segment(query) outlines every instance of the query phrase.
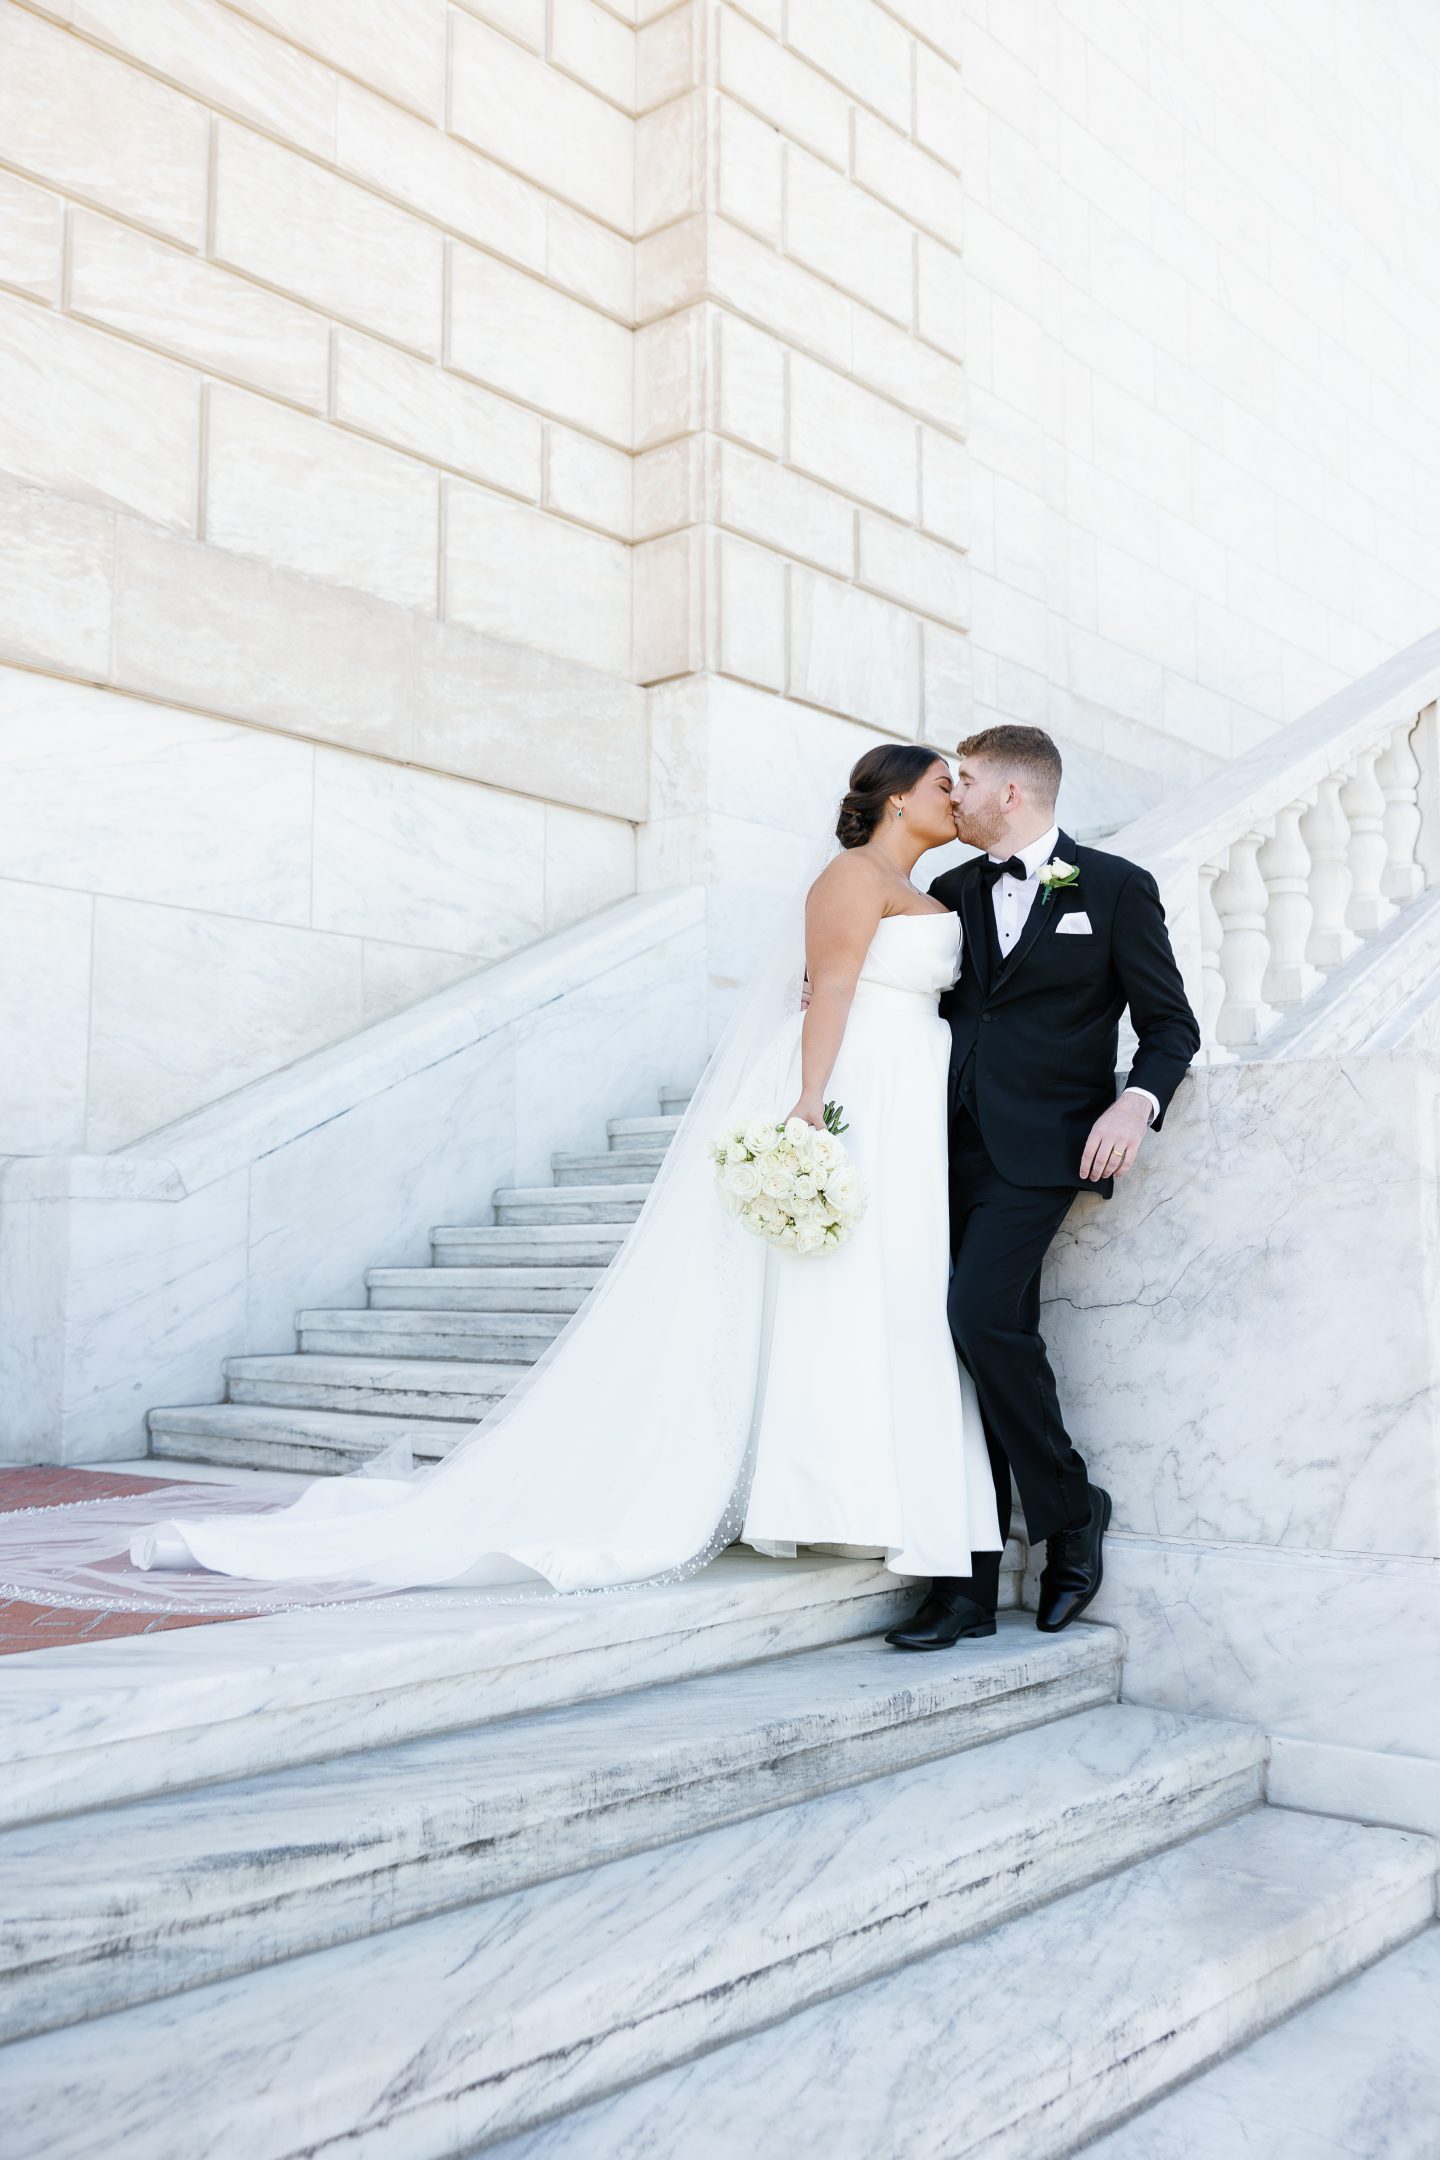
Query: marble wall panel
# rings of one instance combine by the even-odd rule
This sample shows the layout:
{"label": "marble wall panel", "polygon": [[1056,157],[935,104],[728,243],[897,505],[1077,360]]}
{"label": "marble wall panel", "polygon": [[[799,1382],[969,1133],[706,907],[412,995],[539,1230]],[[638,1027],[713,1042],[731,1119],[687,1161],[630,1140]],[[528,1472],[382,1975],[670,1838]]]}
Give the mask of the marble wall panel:
{"label": "marble wall panel", "polygon": [[448,363],[463,374],[597,435],[623,450],[632,447],[632,332],[544,282],[458,242],[451,247]]}
{"label": "marble wall panel", "polygon": [[1046,1332],[1075,1439],[1115,1497],[1117,1525],[1131,1532],[1183,1539],[1367,1553],[1440,1554],[1440,1437],[1436,1384],[1436,1063],[1399,1054],[1196,1069],[1116,1199],[1079,1198],[1054,1248],[1045,1283]]}
{"label": "marble wall panel", "polygon": [[535,414],[440,368],[359,333],[342,330],[335,334],[335,374],[334,417],[349,427],[528,499],[539,498],[542,480],[543,425]]}
{"label": "marble wall panel", "polygon": [[330,332],[322,318],[226,271],[99,216],[81,211],[71,217],[70,306],[73,313],[218,374],[235,378],[317,411],[324,409],[327,396]]}
{"label": "marble wall panel", "polygon": [[913,615],[885,601],[862,593],[852,587],[795,566],[790,571],[790,644],[787,686],[794,697],[867,722],[903,739],[916,735],[920,719],[920,624]]}
{"label": "marble wall panel", "polygon": [[634,892],[636,880],[635,826],[617,819],[595,816],[554,803],[545,807],[545,928],[547,932],[580,920]]}
{"label": "marble wall panel", "polygon": [[428,356],[439,352],[442,313],[443,239],[438,230],[368,191],[247,130],[221,122],[217,132],[213,253],[216,259],[342,319],[377,332]]}
{"label": "marble wall panel", "polygon": [[617,676],[631,673],[631,552],[626,545],[524,505],[455,480],[446,482],[446,612],[450,618],[491,635],[577,659]]}
{"label": "marble wall panel", "polygon": [[338,84],[338,162],[342,169],[437,222],[538,273],[546,266],[546,199],[542,191],[457,140],[352,81],[341,78]]}
{"label": "marble wall panel", "polygon": [[116,524],[109,512],[34,488],[0,480],[0,655],[23,665],[46,667],[91,680],[105,677],[109,670]]}
{"label": "marble wall panel", "polygon": [[292,928],[128,901],[102,899],[96,902],[90,1117],[86,1144],[94,1151],[113,1149],[302,1055],[351,1032],[361,1022],[359,941]]}
{"label": "marble wall panel", "polygon": [[20,299],[0,294],[0,470],[16,478],[146,517],[161,525],[188,532],[194,530],[199,446],[200,378],[159,357]]}
{"label": "marble wall panel", "polygon": [[217,547],[175,543],[131,520],[121,520],[116,535],[115,680],[125,688],[363,751],[406,758],[413,744],[412,614]]}
{"label": "marble wall panel", "polygon": [[612,105],[470,15],[456,11],[453,18],[450,124],[453,131],[502,163],[624,233],[630,233],[633,215],[633,123]]}
{"label": "marble wall panel", "polygon": [[[217,0],[68,0],[67,15],[74,28],[223,110],[320,157],[330,159],[335,149],[336,78],[329,69]],[[311,6],[306,15],[313,25],[317,11]],[[357,30],[364,18],[351,16]]]}
{"label": "marble wall panel", "polygon": [[0,876],[283,923],[304,924],[310,915],[313,750],[309,745],[7,667],[0,670]]}
{"label": "marble wall panel", "polygon": [[195,248],[203,245],[209,122],[202,107],[156,80],[7,0],[0,10],[0,132],[7,164]]}
{"label": "marble wall panel", "polygon": [[704,938],[699,926],[659,942],[653,949],[576,987],[562,1004],[517,1026],[514,1043],[514,1174],[517,1183],[550,1183],[552,1151],[605,1149],[609,1117],[659,1115],[659,1086],[697,1079],[705,1058]]}
{"label": "marble wall panel", "polygon": [[60,197],[8,173],[0,173],[0,282],[52,304],[60,299],[63,235],[63,205]]}
{"label": "marble wall panel", "polygon": [[244,1311],[247,1180],[237,1172],[175,1206],[119,1199],[64,1211],[69,1227],[64,1314],[63,1409],[58,1428],[33,1434],[46,1451],[41,1459],[83,1462],[133,1458],[147,1452],[146,1414],[159,1403],[219,1401],[223,1395],[222,1359],[240,1332]]}
{"label": "marble wall panel", "polygon": [[492,958],[540,935],[545,917],[545,804],[457,779],[323,749],[316,752],[312,921],[317,929]]}
{"label": "marble wall panel", "polygon": [[1106,1580],[1091,1612],[1125,1631],[1125,1696],[1132,1701],[1235,1719],[1275,1733],[1434,1760],[1440,1757],[1440,1567],[1432,1560],[1280,1551],[1253,1546],[1191,1544],[1117,1534],[1107,1545]]}
{"label": "marble wall panel", "polygon": [[0,1151],[20,1153],[56,1152],[84,1145],[93,902],[87,894],[0,879],[0,1007],[6,1049],[0,1059]]}
{"label": "marble wall panel", "polygon": [[215,383],[209,391],[206,538],[221,547],[255,555],[309,575],[358,588],[402,605],[433,611],[437,604],[439,529],[438,474],[421,463],[229,386]]}
{"label": "marble wall panel", "polygon": [[326,59],[373,88],[438,122],[442,116],[445,56],[445,0],[387,0],[386,7],[357,10],[349,0],[235,0],[241,11],[284,37]]}
{"label": "marble wall panel", "polygon": [[[309,1307],[360,1306],[366,1303],[365,1269],[372,1265],[429,1265],[429,1232],[433,1225],[490,1221],[492,1191],[510,1178],[514,1145],[514,1049],[507,1032],[455,1059],[368,1099],[256,1161],[250,1174],[250,1213],[244,1348],[255,1353],[292,1351],[295,1345],[295,1311]],[[400,1175],[374,1176],[373,1165],[404,1163]],[[397,1153],[397,1128],[402,1119],[409,1139]]]}
{"label": "marble wall panel", "polygon": [[445,952],[366,939],[362,948],[362,1021],[365,1025],[401,1011],[473,970],[475,960],[468,954]]}

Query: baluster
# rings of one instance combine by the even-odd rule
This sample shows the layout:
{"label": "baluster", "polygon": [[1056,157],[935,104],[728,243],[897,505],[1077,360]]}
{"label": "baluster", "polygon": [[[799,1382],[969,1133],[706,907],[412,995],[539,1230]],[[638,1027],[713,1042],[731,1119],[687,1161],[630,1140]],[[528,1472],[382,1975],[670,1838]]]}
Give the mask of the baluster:
{"label": "baluster", "polygon": [[1199,937],[1201,953],[1201,973],[1199,991],[1203,1053],[1208,1063],[1227,1061],[1229,1054],[1221,1045],[1217,1033],[1220,1013],[1225,999],[1225,983],[1221,968],[1221,951],[1225,932],[1214,900],[1213,889],[1223,867],[1220,862],[1201,865],[1199,869]]}
{"label": "baluster", "polygon": [[1266,835],[1251,830],[1229,848],[1226,866],[1216,881],[1212,896],[1223,928],[1219,961],[1226,995],[1217,1022],[1217,1038],[1228,1047],[1245,1047],[1257,1043],[1276,1016],[1263,997],[1262,989],[1271,950],[1265,924],[1268,894],[1257,864],[1257,855]]}
{"label": "baluster", "polygon": [[1301,820],[1308,807],[1309,797],[1290,803],[1278,816],[1274,835],[1260,851],[1256,863],[1270,893],[1265,923],[1271,952],[1262,987],[1263,998],[1275,1006],[1291,1006],[1305,999],[1321,980],[1319,970],[1305,959],[1315,917],[1309,889],[1311,858],[1301,831]]}
{"label": "baluster", "polygon": [[1378,746],[1359,757],[1355,770],[1343,787],[1340,800],[1350,825],[1349,861],[1353,882],[1346,918],[1348,925],[1363,938],[1375,934],[1395,912],[1393,903],[1384,896],[1381,888],[1388,852],[1384,829],[1385,796],[1375,775],[1380,751]]}
{"label": "baluster", "polygon": [[1300,830],[1311,856],[1310,895],[1314,912],[1306,959],[1323,969],[1337,966],[1354,950],[1359,940],[1347,924],[1347,913],[1353,885],[1348,856],[1349,824],[1341,803],[1343,775],[1332,775],[1320,782],[1315,805],[1302,817]]}
{"label": "baluster", "polygon": [[1424,887],[1424,873],[1416,857],[1422,820],[1418,797],[1420,767],[1410,740],[1414,723],[1408,721],[1398,728],[1382,752],[1376,768],[1376,778],[1383,792],[1386,806],[1382,820],[1388,854],[1381,887],[1383,895],[1400,906],[1417,898]]}

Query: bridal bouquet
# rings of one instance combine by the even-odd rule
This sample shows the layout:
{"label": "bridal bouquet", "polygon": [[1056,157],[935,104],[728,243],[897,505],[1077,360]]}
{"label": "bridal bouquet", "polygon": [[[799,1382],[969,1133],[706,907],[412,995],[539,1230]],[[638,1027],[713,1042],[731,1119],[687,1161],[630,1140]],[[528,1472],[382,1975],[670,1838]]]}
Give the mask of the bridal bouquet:
{"label": "bridal bouquet", "polygon": [[716,1184],[723,1204],[748,1230],[784,1250],[807,1256],[828,1252],[846,1241],[864,1211],[865,1195],[857,1172],[847,1161],[840,1106],[828,1102],[821,1131],[794,1117],[785,1123],[761,1116],[736,1125],[710,1143],[710,1154],[716,1165]]}

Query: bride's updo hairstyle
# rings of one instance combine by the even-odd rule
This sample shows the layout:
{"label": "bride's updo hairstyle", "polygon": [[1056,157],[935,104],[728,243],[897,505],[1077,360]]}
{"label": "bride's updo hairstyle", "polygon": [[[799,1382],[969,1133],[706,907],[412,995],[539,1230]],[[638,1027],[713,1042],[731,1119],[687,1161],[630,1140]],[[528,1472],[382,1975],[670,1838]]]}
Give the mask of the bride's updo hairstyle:
{"label": "bride's updo hairstyle", "polygon": [[940,759],[940,753],[911,744],[886,744],[876,745],[858,760],[849,776],[849,790],[841,802],[835,836],[846,849],[864,846],[877,828],[891,796],[909,792]]}

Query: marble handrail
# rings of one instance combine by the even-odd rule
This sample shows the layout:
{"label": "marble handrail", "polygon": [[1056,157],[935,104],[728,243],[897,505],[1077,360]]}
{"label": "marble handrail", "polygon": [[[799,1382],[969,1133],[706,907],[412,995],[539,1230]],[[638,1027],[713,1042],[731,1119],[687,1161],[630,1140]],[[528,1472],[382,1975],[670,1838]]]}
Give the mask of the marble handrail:
{"label": "marble handrail", "polygon": [[1436,706],[1440,695],[1440,634],[1438,629],[1313,709],[1186,795],[1142,816],[1103,844],[1150,867],[1159,880],[1183,974],[1201,1025],[1205,1063],[1258,1053],[1277,1027],[1320,988],[1328,977],[1440,878],[1440,745]]}

